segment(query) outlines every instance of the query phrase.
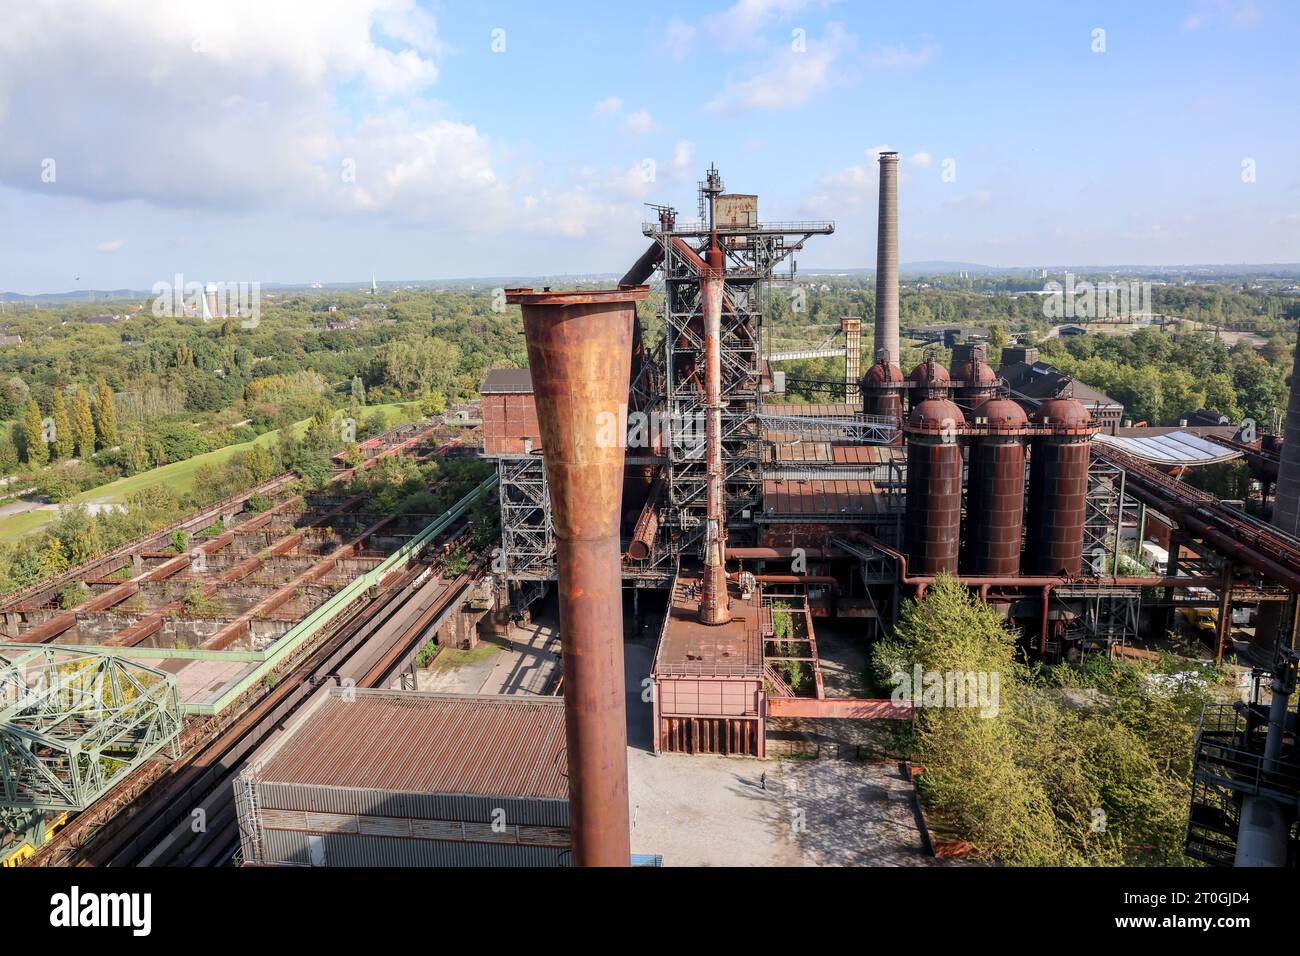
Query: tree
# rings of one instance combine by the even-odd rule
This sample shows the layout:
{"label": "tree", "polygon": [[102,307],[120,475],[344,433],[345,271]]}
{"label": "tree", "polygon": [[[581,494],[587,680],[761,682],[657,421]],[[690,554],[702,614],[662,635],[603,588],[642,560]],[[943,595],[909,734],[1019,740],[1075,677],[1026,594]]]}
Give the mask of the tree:
{"label": "tree", "polygon": [[75,447],[75,441],[71,423],[63,397],[61,389],[57,387],[53,390],[51,416],[54,427],[53,446],[54,460],[62,460],[71,457]]}
{"label": "tree", "polygon": [[137,474],[148,469],[150,465],[149,449],[142,429],[136,427],[131,430],[125,444],[125,462],[130,473]]}
{"label": "tree", "polygon": [[23,423],[23,427],[26,449],[26,459],[29,464],[36,467],[44,466],[49,460],[49,447],[44,438],[44,427],[40,409],[34,397],[29,396],[27,402]]}
{"label": "tree", "polygon": [[96,397],[94,409],[94,421],[101,448],[111,448],[118,444],[118,419],[113,392],[103,378],[96,383]]}
{"label": "tree", "polygon": [[73,402],[72,429],[78,457],[86,461],[94,455],[96,434],[93,412],[88,394],[83,386],[78,385]]}

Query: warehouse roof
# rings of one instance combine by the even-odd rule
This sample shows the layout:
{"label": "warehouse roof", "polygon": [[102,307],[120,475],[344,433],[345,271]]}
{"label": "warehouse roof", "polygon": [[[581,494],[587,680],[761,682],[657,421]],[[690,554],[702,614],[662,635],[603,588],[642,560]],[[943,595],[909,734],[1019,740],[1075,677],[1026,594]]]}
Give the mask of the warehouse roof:
{"label": "warehouse roof", "polygon": [[515,394],[532,393],[531,374],[529,369],[492,369],[485,373],[480,391],[481,394]]}
{"label": "warehouse roof", "polygon": [[1100,443],[1125,452],[1139,459],[1161,465],[1188,466],[1207,465],[1226,461],[1241,457],[1241,453],[1186,431],[1182,430],[1151,435],[1118,437],[1102,434],[1097,435],[1094,440]]}
{"label": "warehouse roof", "polygon": [[551,697],[449,695],[419,692],[330,688],[257,764],[254,774],[263,782],[424,793],[568,799],[563,699]]}

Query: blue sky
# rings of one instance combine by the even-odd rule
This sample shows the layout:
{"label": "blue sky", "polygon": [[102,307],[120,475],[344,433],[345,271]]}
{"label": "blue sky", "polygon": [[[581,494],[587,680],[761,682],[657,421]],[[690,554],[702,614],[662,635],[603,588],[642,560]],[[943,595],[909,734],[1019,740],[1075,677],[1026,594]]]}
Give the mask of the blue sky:
{"label": "blue sky", "polygon": [[695,180],[715,161],[730,190],[759,193],[762,218],[834,218],[838,233],[809,245],[803,268],[869,267],[874,263],[876,150],[893,147],[902,153],[901,252],[904,261],[940,259],[1006,265],[1300,261],[1300,136],[1298,118],[1300,16],[1295,4],[1263,0],[1093,4],[873,3],[765,0],[724,3],[420,3],[410,0],[48,2],[35,0],[9,10],[0,43],[0,210],[6,227],[0,289],[28,292],[148,286],[179,273],[196,280],[303,282],[503,275],[550,275],[623,270],[645,243],[638,230],[647,200],[693,209]]}

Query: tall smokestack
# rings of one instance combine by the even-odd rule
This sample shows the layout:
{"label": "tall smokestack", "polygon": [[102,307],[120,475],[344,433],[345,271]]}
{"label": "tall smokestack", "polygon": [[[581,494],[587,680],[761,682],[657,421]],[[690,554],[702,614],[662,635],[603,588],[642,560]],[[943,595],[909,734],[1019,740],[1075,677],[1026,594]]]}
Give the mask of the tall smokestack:
{"label": "tall smokestack", "polygon": [[887,353],[887,362],[897,364],[901,362],[899,339],[899,309],[897,181],[898,152],[884,152],[879,155],[880,166],[875,315],[875,355],[878,359],[883,351]]}
{"label": "tall smokestack", "polygon": [[646,286],[610,290],[575,292],[507,290],[507,301],[521,305],[557,548],[573,863],[579,866],[629,866],[630,848],[622,629],[620,526],[626,420],[635,302],[648,297]]}
{"label": "tall smokestack", "polygon": [[724,258],[715,233],[707,257],[707,267],[701,276],[700,287],[704,331],[705,369],[706,453],[707,482],[706,489],[706,524],[704,542],[704,568],[698,616],[702,623],[710,625],[726,624],[731,619],[725,567],[726,526],[725,469],[722,456],[721,318],[724,290]]}
{"label": "tall smokestack", "polygon": [[218,317],[218,299],[217,295],[218,289],[216,283],[210,282],[206,284],[205,291],[208,315],[207,318],[214,319]]}

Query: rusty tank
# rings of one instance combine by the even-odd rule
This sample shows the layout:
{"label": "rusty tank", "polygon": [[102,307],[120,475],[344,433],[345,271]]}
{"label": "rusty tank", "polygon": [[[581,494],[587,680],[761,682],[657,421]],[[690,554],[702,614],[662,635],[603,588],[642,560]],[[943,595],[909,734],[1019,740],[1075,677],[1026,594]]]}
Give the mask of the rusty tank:
{"label": "rusty tank", "polygon": [[929,355],[913,369],[908,379],[909,385],[909,407],[913,408],[929,398],[947,398],[950,386],[950,376],[948,370],[940,363],[936,361],[933,355]]}
{"label": "rusty tank", "polygon": [[1002,577],[1015,576],[1020,572],[1023,526],[1026,454],[1025,445],[1028,417],[1020,405],[1004,396],[982,402],[974,411],[969,449],[966,517],[961,565],[964,574]]}
{"label": "rusty tank", "polygon": [[573,862],[580,866],[628,866],[630,849],[622,627],[621,556],[619,534],[625,455],[621,431],[625,428],[636,302],[649,296],[646,286],[610,290],[563,292],[507,289],[507,302],[521,304],[556,542]]}
{"label": "rusty tank", "polygon": [[1087,409],[1074,398],[1054,398],[1043,402],[1031,417],[1031,422],[1046,430],[1032,441],[1024,570],[1027,575],[1056,575],[1077,576],[1081,573],[1091,439],[1097,430]]}
{"label": "rusty tank", "polygon": [[897,364],[887,361],[882,357],[873,364],[862,380],[861,387],[864,414],[889,418],[898,421],[902,421],[903,409],[902,393],[905,384],[901,369]]}
{"label": "rusty tank", "polygon": [[911,412],[904,426],[908,444],[907,492],[904,527],[904,546],[910,574],[929,576],[943,571],[954,573],[958,571],[963,466],[960,433],[965,424],[965,417],[961,409],[950,400],[934,398],[920,402]]}
{"label": "rusty tank", "polygon": [[957,397],[970,407],[995,397],[999,384],[998,376],[986,360],[986,350],[982,347],[977,347],[971,350],[970,356],[954,366],[953,375],[956,380],[961,383],[957,391]]}

